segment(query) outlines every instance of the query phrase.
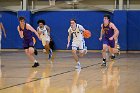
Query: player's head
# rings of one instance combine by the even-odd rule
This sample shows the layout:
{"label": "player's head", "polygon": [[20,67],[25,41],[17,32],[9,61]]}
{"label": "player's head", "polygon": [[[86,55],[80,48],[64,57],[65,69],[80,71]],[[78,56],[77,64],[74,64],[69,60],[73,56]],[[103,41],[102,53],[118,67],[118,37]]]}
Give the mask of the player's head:
{"label": "player's head", "polygon": [[110,15],[109,14],[105,14],[104,17],[104,23],[108,23],[110,20]]}
{"label": "player's head", "polygon": [[22,17],[18,17],[20,18],[18,19],[20,24],[24,24],[25,22],[25,18],[21,16]]}
{"label": "player's head", "polygon": [[39,27],[43,27],[45,25],[45,21],[43,20],[38,20],[37,25],[38,23]]}
{"label": "player's head", "polygon": [[74,27],[76,24],[76,20],[75,19],[71,19],[70,22],[71,27]]}

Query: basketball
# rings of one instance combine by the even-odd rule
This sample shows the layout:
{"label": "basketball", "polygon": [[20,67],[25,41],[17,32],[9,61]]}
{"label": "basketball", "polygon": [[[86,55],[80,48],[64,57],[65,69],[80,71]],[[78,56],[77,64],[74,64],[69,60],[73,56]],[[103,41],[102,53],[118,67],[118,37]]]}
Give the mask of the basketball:
{"label": "basketball", "polygon": [[90,38],[91,36],[91,32],[89,30],[85,30],[83,33],[84,38]]}

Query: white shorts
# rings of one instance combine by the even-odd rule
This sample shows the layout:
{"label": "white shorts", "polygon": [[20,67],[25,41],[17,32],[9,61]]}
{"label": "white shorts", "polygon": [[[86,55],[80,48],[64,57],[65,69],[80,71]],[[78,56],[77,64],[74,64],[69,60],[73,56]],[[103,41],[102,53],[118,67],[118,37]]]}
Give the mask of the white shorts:
{"label": "white shorts", "polygon": [[46,42],[50,42],[50,36],[41,36],[42,41],[42,45],[45,46],[46,44]]}
{"label": "white shorts", "polygon": [[78,41],[73,41],[72,44],[72,50],[78,50],[76,49],[83,50],[85,46],[85,41],[84,40],[80,40]]}

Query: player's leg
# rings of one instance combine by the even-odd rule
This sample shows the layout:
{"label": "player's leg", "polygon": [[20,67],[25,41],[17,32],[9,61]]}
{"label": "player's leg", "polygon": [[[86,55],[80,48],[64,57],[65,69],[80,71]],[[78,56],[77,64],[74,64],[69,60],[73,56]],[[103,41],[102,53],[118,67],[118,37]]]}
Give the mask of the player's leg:
{"label": "player's leg", "polygon": [[109,51],[111,55],[111,59],[115,59],[114,51],[115,45],[115,40],[109,40],[109,48],[108,46],[109,50]]}
{"label": "player's leg", "polygon": [[74,58],[74,59],[77,64],[75,67],[78,68],[80,68],[80,64],[78,55],[77,54],[77,46],[76,42],[74,43],[73,41],[72,46],[72,54]]}
{"label": "player's leg", "polygon": [[115,45],[114,52],[115,54],[120,55],[120,47],[118,43],[118,39],[119,38],[115,39]]}
{"label": "player's leg", "polygon": [[106,54],[108,46],[107,44],[103,44],[102,55],[103,59],[101,67],[102,66],[106,66]]}
{"label": "player's leg", "polygon": [[42,45],[43,45],[45,49],[47,54],[49,53],[49,42],[45,36],[43,37],[42,38]]}
{"label": "player's leg", "polygon": [[48,59],[51,59],[52,57],[52,49],[51,49],[49,44],[50,42],[50,37],[49,36],[45,38],[44,38],[42,42],[42,44],[43,44],[46,51],[46,53],[50,54],[49,55]]}
{"label": "player's leg", "polygon": [[29,52],[29,49],[25,49],[25,52],[28,57],[32,63],[33,61],[34,63],[35,64],[31,67],[35,67],[39,66],[38,62],[37,62],[33,56],[33,55],[30,54],[31,48]]}
{"label": "player's leg", "polygon": [[52,48],[51,50],[49,43],[51,42],[47,41],[46,42],[45,48],[47,52],[48,54],[49,52],[49,56],[48,59],[51,59],[52,57]]}
{"label": "player's leg", "polygon": [[114,59],[115,57],[114,52],[114,48],[113,48],[109,46],[108,46],[110,54],[111,54],[111,59]]}
{"label": "player's leg", "polygon": [[33,47],[29,47],[28,51],[29,49],[29,57],[32,61],[33,63],[34,61],[34,65],[31,67],[35,67],[39,66],[39,64],[36,59],[35,59],[33,55],[34,55],[34,48]]}
{"label": "player's leg", "polygon": [[87,52],[87,47],[85,45],[85,41],[84,40],[80,42],[79,43],[79,53],[80,57],[83,57]]}
{"label": "player's leg", "polygon": [[[35,45],[36,41],[35,37],[32,37],[33,41],[33,46],[36,46]],[[34,47],[34,53],[36,55],[38,55],[38,52],[36,48]]]}
{"label": "player's leg", "polygon": [[45,42],[44,47],[46,51],[46,53],[49,53],[50,47],[49,46],[49,42],[47,41],[43,41]]}
{"label": "player's leg", "polygon": [[101,66],[106,66],[106,60],[107,56],[106,55],[108,48],[108,43],[109,43],[107,38],[103,38],[103,45],[102,54],[103,60]]}
{"label": "player's leg", "polygon": [[29,49],[28,48],[26,49],[25,47],[25,52],[28,57],[32,63],[33,61],[34,63],[34,58],[32,57],[30,57]]}
{"label": "player's leg", "polygon": [[34,46],[33,48],[34,44],[34,43],[32,39],[31,39],[27,41],[24,41],[24,47],[26,55],[27,55],[32,62],[34,62],[34,65],[31,67],[35,67],[39,66],[39,64],[36,60],[33,55],[34,55]]}
{"label": "player's leg", "polygon": [[79,60],[78,56],[77,55],[77,50],[76,49],[72,49],[72,52],[75,62],[78,62]]}

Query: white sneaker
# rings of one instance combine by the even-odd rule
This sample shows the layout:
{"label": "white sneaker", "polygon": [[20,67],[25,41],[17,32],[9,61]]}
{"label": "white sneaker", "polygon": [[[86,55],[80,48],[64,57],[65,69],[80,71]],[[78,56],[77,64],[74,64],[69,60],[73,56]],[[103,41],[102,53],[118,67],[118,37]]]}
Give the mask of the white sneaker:
{"label": "white sneaker", "polygon": [[74,67],[77,69],[80,69],[81,67],[80,63],[76,63],[78,64]]}

